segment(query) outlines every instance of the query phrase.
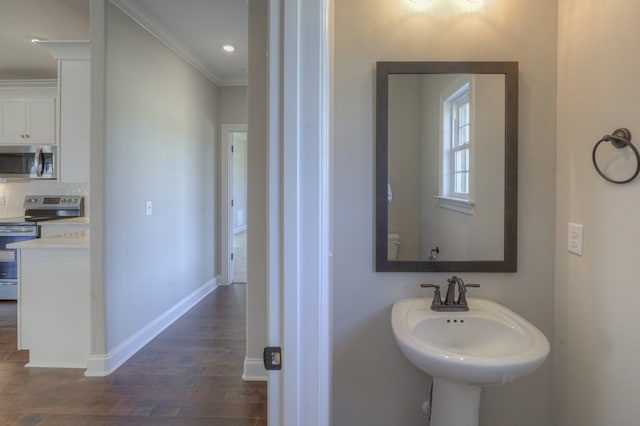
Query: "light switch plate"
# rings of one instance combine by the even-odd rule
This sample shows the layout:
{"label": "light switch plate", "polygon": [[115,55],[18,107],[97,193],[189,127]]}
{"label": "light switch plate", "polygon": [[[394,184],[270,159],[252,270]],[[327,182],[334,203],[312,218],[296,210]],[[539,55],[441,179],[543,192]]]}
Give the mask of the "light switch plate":
{"label": "light switch plate", "polygon": [[153,211],[152,205],[152,201],[146,201],[146,215],[148,216],[152,215]]}
{"label": "light switch plate", "polygon": [[568,230],[568,251],[577,255],[582,256],[583,254],[583,230],[584,226],[581,224],[569,223]]}

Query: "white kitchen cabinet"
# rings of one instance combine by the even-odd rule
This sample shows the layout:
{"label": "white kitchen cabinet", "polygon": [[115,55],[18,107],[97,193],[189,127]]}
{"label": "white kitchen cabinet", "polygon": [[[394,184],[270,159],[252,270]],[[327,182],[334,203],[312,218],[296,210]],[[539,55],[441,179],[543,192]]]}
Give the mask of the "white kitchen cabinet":
{"label": "white kitchen cabinet", "polygon": [[5,144],[20,144],[24,143],[37,144],[54,144],[56,141],[56,126],[55,97],[11,97],[9,98],[0,98],[0,143]]}
{"label": "white kitchen cabinet", "polygon": [[90,117],[90,41],[38,41],[39,45],[48,50],[53,57],[58,60],[59,133],[59,147],[58,166],[60,181],[68,183],[89,183]]}
{"label": "white kitchen cabinet", "polygon": [[18,348],[30,350],[30,360],[26,367],[43,367],[86,368],[90,352],[91,317],[90,312],[90,282],[89,232],[78,232],[55,237],[36,239],[14,244],[11,248],[19,249],[18,343]]}
{"label": "white kitchen cabinet", "polygon": [[59,60],[59,67],[60,127],[60,152],[59,159],[60,181],[71,183],[89,183],[90,97],[90,61],[86,60]]}

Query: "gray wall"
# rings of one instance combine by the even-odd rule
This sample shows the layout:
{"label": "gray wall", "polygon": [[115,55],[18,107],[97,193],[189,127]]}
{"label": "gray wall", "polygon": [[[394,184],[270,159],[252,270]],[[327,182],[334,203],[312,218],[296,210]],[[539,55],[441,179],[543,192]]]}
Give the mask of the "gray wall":
{"label": "gray wall", "polygon": [[420,201],[421,183],[420,174],[421,168],[422,112],[421,80],[420,76],[414,75],[391,75],[389,79],[389,123],[388,136],[389,144],[388,155],[389,161],[388,170],[389,180],[392,190],[392,202],[388,204],[388,232],[400,234],[401,243],[397,260],[415,260],[420,258],[420,216],[421,210]]}
{"label": "gray wall", "polygon": [[247,161],[248,165],[247,218],[247,338],[246,359],[260,365],[263,349],[267,344],[267,278],[268,274],[267,261],[267,228],[268,182],[267,157],[268,111],[268,65],[267,60],[268,24],[267,20],[268,14],[267,2],[256,0],[249,0],[249,52],[248,125],[248,140]]}
{"label": "gray wall", "polygon": [[[190,66],[111,4],[107,2],[106,47],[106,89],[104,151],[104,295],[106,326],[106,352],[110,351],[215,276],[214,225],[216,218],[214,201],[216,160],[213,149],[217,141],[217,115],[218,89]],[[145,203],[148,199],[153,202],[153,216],[145,216]]]}
{"label": "gray wall", "polygon": [[[640,35],[637,19],[640,14],[640,3],[633,1],[600,2],[593,0],[559,0],[558,120],[557,132],[558,150],[557,191],[555,323],[555,378],[556,426],[638,425],[640,417],[640,407],[636,398],[640,390],[636,368],[640,346],[640,314],[635,304],[640,296],[639,276],[640,232],[637,213],[640,208],[640,180],[621,186],[608,183],[597,174],[591,162],[591,149],[600,138],[620,127],[628,127],[638,147],[640,106],[637,101],[640,58],[637,54]],[[567,252],[568,222],[584,224],[584,255],[580,257]],[[630,176],[635,165],[629,150],[614,150],[601,145],[601,168],[607,164],[607,158],[618,161],[626,156],[631,168],[615,171],[617,178]]]}
{"label": "gray wall", "polygon": [[[223,86],[218,88],[218,129],[217,131],[218,143],[216,143],[215,152],[216,158],[221,160],[216,163],[219,165],[221,161],[227,161],[221,158],[221,146],[225,142],[226,135],[222,134],[221,125],[236,124],[247,124],[248,120],[248,113],[247,86]],[[221,192],[220,185],[221,182],[220,167],[217,167],[216,174],[216,179],[218,183],[215,200],[217,207],[222,205],[220,197]],[[216,235],[220,235],[221,229],[220,214],[217,214],[216,223]],[[220,253],[221,247],[219,237],[216,241],[216,253]],[[216,272],[217,276],[221,273],[221,265],[217,265]],[[246,213],[246,200],[244,207]]]}
{"label": "gray wall", "polygon": [[[457,8],[466,2],[431,2],[432,10],[420,12],[411,9],[412,3],[381,0],[335,1],[333,96],[334,120],[334,270],[333,303],[334,345],[332,402],[334,426],[361,425],[422,425],[427,422],[420,405],[427,399],[430,378],[407,362],[395,344],[390,325],[391,306],[397,300],[408,297],[430,296],[431,292],[417,289],[420,282],[443,283],[448,274],[406,273],[373,273],[374,233],[374,63],[379,60],[515,60],[520,62],[519,241],[518,274],[463,274],[464,278],[483,285],[473,294],[494,299],[513,309],[535,324],[551,339],[553,320],[554,240],[555,204],[556,44],[557,2],[496,0],[485,2],[479,12],[469,13]],[[539,426],[552,424],[551,395],[552,385],[551,362],[547,362],[540,370],[528,377],[508,385],[486,388],[483,392],[480,424],[495,426]]]}

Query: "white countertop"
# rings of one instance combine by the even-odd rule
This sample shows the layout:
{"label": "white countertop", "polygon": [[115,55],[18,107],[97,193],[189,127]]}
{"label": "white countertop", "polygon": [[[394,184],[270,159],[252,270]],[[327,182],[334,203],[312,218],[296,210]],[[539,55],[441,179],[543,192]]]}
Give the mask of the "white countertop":
{"label": "white countertop", "polygon": [[78,231],[80,232],[66,233],[54,236],[35,239],[19,242],[7,244],[7,248],[20,249],[89,249],[89,231]]}
{"label": "white countertop", "polygon": [[43,222],[39,222],[40,226],[45,225],[45,226],[52,225],[89,225],[89,217],[85,216],[81,217],[74,217],[63,219],[59,219],[48,221]]}

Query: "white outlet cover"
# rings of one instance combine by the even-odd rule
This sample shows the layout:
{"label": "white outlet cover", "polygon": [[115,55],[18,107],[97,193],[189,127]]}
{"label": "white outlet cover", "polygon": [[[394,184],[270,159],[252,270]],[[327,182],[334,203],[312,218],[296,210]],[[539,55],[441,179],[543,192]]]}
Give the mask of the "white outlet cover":
{"label": "white outlet cover", "polygon": [[583,255],[583,242],[584,226],[581,224],[569,223],[568,230],[568,252],[581,256]]}

